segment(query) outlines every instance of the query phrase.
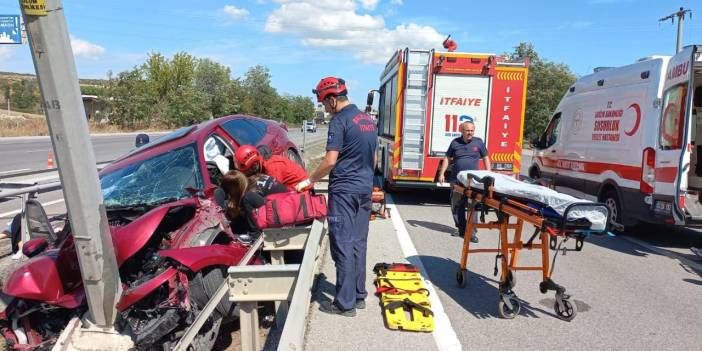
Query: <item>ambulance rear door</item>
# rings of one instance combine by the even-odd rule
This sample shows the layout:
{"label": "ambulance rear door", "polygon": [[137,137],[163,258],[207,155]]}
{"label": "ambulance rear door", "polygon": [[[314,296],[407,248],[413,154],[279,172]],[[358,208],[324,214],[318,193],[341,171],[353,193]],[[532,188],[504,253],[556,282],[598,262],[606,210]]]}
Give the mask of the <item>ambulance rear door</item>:
{"label": "ambulance rear door", "polygon": [[[681,187],[686,185],[689,168],[688,135],[687,130],[693,125],[689,122],[691,98],[690,78],[693,70],[693,56],[695,52],[695,46],[688,46],[670,60],[666,72],[662,95],[658,145],[655,155],[654,180],[654,211],[659,214],[666,215],[672,214],[676,224],[684,224],[684,213],[681,207],[683,201]],[[645,160],[642,165],[644,176],[651,171]]]}

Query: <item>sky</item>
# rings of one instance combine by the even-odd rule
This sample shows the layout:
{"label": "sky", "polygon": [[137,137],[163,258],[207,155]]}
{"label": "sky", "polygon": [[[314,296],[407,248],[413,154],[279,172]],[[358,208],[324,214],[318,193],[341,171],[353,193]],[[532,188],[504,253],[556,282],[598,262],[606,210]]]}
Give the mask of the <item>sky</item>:
{"label": "sky", "polygon": [[[185,51],[197,57],[207,57],[231,68],[233,78],[242,76],[248,68],[259,64],[270,68],[272,84],[281,94],[312,96],[311,90],[323,76],[336,76],[346,79],[352,101],[364,106],[366,91],[377,87],[380,73],[394,51],[405,47],[443,50],[441,43],[448,34],[458,43],[458,52],[500,53],[511,52],[519,42],[531,42],[542,59],[567,64],[576,75],[587,75],[597,66],[621,66],[651,55],[671,55],[675,50],[677,24],[657,20],[676,11],[681,6],[692,10],[694,17],[684,20],[683,45],[702,44],[702,0],[572,0],[564,1],[530,0],[473,1],[409,0],[202,0],[198,1],[164,0],[65,0],[63,5],[80,78],[107,78],[107,71],[120,72],[141,64],[149,52],[159,52],[169,57],[178,52]],[[0,45],[0,71],[35,73],[28,45]],[[0,0],[0,14],[19,14],[19,0]]]}

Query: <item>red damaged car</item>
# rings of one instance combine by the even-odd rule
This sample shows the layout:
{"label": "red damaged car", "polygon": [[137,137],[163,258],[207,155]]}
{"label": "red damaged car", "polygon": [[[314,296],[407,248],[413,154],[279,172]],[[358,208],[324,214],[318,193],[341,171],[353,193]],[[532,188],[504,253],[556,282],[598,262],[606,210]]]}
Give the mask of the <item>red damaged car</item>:
{"label": "red damaged car", "polygon": [[[236,114],[180,129],[138,148],[111,164],[100,172],[101,186],[115,250],[123,292],[117,304],[119,328],[132,336],[138,349],[171,349],[178,340],[179,335],[192,321],[226,277],[226,267],[238,264],[249,249],[250,243],[234,233],[224,213],[225,195],[217,185],[218,177],[235,166],[231,156],[242,144],[265,145],[275,154],[283,154],[300,163],[301,159],[295,145],[288,137],[285,127],[275,122]],[[36,237],[24,245],[23,252],[31,258],[10,275],[3,289],[0,313],[0,328],[10,349],[50,349],[72,316],[81,316],[87,309],[73,237],[68,222],[60,233],[54,234],[39,204],[35,202],[28,206],[29,230]],[[225,299],[221,302],[192,345],[195,350],[211,350],[222,324],[237,318],[236,306]],[[261,264],[260,258],[255,258],[248,264]]]}

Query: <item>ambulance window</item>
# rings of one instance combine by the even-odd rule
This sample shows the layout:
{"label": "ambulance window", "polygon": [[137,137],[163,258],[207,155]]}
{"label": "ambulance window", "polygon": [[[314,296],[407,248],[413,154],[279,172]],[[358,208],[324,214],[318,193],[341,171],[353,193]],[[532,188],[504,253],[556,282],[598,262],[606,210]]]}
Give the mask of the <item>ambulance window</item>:
{"label": "ambulance window", "polygon": [[683,133],[686,113],[687,84],[683,83],[670,88],[665,92],[663,103],[663,108],[661,116],[659,141],[661,149],[668,150],[681,149],[683,142]]}
{"label": "ambulance window", "polygon": [[561,113],[559,112],[553,117],[542,136],[540,143],[545,148],[550,147],[556,143],[558,136],[560,132],[560,121]]}

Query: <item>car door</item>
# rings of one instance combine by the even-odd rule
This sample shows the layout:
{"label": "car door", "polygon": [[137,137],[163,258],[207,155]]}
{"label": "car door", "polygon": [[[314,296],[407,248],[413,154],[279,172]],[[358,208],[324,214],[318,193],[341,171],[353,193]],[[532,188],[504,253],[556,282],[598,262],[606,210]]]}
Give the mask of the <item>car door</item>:
{"label": "car door", "polygon": [[654,211],[663,214],[672,214],[677,224],[684,224],[684,213],[680,205],[681,187],[686,184],[689,160],[688,146],[689,142],[686,131],[690,128],[691,82],[690,78],[693,71],[693,56],[695,52],[695,46],[689,46],[673,57],[668,63],[663,90],[659,127],[658,144],[655,157],[654,186]]}

